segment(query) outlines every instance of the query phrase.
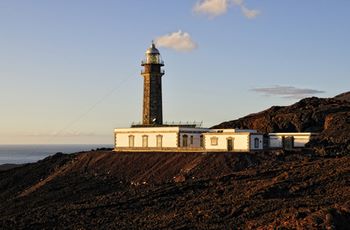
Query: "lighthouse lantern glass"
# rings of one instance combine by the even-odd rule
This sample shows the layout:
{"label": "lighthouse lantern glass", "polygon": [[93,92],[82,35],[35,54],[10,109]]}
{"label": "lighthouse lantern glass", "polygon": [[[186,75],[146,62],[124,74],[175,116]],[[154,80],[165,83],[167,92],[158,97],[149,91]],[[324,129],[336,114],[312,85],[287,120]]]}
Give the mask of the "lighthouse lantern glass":
{"label": "lighthouse lantern glass", "polygon": [[146,56],[146,63],[149,64],[159,64],[161,63],[161,59],[159,54],[157,54],[147,53]]}

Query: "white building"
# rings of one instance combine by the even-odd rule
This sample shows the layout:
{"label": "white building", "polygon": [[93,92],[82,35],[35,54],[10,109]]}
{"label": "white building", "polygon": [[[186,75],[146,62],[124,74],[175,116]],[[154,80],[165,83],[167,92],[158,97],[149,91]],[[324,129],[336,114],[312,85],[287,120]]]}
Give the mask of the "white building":
{"label": "white building", "polygon": [[187,127],[177,126],[162,126],[158,127],[142,127],[122,128],[118,128],[114,130],[115,136],[115,151],[134,150],[144,150],[151,151],[182,148],[183,149],[191,149],[204,147],[203,141],[203,137],[202,133],[206,132],[210,129],[202,128]]}
{"label": "white building", "polygon": [[224,151],[239,152],[246,152],[263,149],[263,135],[258,133],[254,130],[226,129],[216,129],[212,130],[205,128],[181,127],[182,126],[170,127],[162,126],[164,127],[144,127],[118,128],[114,130],[115,136],[115,151],[164,151],[168,150],[185,151],[207,151],[220,152]]}
{"label": "white building", "polygon": [[203,134],[205,141],[205,151],[223,151],[244,152],[248,152],[258,150],[263,150],[263,134],[257,133],[256,130],[232,129],[215,129]]}
{"label": "white building", "polygon": [[290,133],[270,133],[268,134],[269,138],[269,147],[272,148],[287,148],[285,149],[300,148],[305,147],[305,144],[309,142],[311,138],[311,137],[316,135],[315,133],[305,132],[292,132]]}

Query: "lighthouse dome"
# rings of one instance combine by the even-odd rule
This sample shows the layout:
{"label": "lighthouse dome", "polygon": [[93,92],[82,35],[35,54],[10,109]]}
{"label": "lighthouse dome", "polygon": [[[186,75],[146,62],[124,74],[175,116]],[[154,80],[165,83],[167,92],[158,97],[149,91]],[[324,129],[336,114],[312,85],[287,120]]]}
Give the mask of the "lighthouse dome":
{"label": "lighthouse dome", "polygon": [[142,62],[142,65],[149,64],[157,64],[163,66],[164,64],[163,62],[159,51],[155,46],[153,40],[151,46],[147,49],[145,54],[145,58]]}
{"label": "lighthouse dome", "polygon": [[160,54],[158,49],[156,48],[154,43],[152,42],[151,46],[146,50],[146,54]]}

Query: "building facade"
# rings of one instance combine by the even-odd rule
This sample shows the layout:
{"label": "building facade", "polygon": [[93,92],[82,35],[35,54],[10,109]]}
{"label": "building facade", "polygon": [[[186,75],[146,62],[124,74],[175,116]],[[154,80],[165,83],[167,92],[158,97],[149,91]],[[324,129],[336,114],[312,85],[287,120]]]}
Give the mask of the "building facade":
{"label": "building facade", "polygon": [[272,148],[282,148],[286,149],[301,148],[305,147],[306,143],[310,141],[313,136],[317,135],[317,134],[309,132],[294,132],[289,133],[270,133],[268,134],[269,138],[269,147]]}
{"label": "building facade", "polygon": [[137,150],[142,151],[164,151],[168,150],[185,151],[202,151],[221,152],[225,151],[234,152],[247,152],[261,150],[263,149],[263,135],[253,130],[225,129],[218,129],[196,128],[175,126],[177,127],[147,127],[119,128],[115,129],[115,151],[133,151]]}
{"label": "building facade", "polygon": [[114,130],[115,136],[115,150],[118,151],[132,150],[153,151],[171,149],[182,149],[186,150],[204,148],[203,133],[208,131],[210,129],[202,128],[198,128],[175,126],[176,127],[167,126],[169,127],[163,126],[165,127],[145,127],[123,128],[118,128]]}
{"label": "building facade", "polygon": [[203,134],[205,139],[205,150],[210,151],[218,151],[247,152],[261,150],[263,149],[263,134],[257,133],[256,130],[227,129],[215,129]]}

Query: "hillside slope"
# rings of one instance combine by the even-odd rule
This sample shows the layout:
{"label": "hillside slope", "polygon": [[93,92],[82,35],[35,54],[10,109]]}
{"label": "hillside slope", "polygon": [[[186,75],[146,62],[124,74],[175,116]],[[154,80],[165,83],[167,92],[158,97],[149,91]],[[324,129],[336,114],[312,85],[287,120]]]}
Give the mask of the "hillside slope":
{"label": "hillside slope", "polygon": [[350,93],[348,92],[339,95],[333,98],[319,98],[313,97],[303,99],[293,105],[287,106],[274,106],[261,112],[249,115],[239,119],[225,122],[215,126],[212,128],[232,128],[255,129],[263,133],[276,132],[315,132],[320,134],[308,146],[314,149],[315,152],[321,155],[331,155],[348,154],[350,150]]}
{"label": "hillside slope", "polygon": [[239,119],[225,122],[215,126],[212,128],[244,128],[255,129],[261,132],[267,133],[272,132],[320,132],[324,130],[325,121],[327,116],[341,112],[350,112],[350,102],[333,98],[322,98],[312,97],[310,98],[305,98],[294,104],[289,106],[274,106],[261,112],[249,115]]}
{"label": "hillside slope", "polygon": [[350,157],[328,158],[309,157],[299,153],[268,153],[252,154],[220,153],[216,154],[180,153],[117,153],[105,151],[97,151],[68,155],[59,154],[36,163],[0,172],[0,229],[24,228],[28,229],[47,228],[76,228],[157,229],[163,228],[176,229],[198,228],[203,229],[248,228],[270,229],[279,226],[314,229],[336,227],[336,229],[345,229],[350,220]]}

